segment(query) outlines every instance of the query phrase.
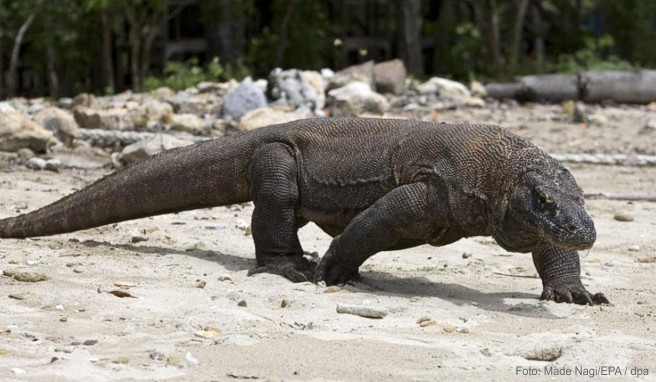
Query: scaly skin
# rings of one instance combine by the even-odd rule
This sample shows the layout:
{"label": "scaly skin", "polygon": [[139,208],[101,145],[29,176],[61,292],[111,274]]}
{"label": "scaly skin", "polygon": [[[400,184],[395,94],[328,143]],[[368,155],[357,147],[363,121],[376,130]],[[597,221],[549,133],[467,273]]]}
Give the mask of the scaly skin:
{"label": "scaly skin", "polygon": [[[609,303],[602,293],[591,295],[581,284],[578,251],[590,248],[596,239],[594,225],[584,208],[582,191],[567,170],[537,147],[499,127],[480,125],[448,125],[417,121],[374,119],[309,119],[259,129],[253,132],[167,151],[120,170],[75,193],[33,212],[0,221],[0,238],[19,238],[59,234],[142,217],[253,200],[255,205],[252,222],[257,264],[250,274],[266,272],[282,275],[294,282],[312,280],[335,284],[357,279],[359,265],[377,252],[430,244],[436,246],[446,245],[464,237],[492,235],[505,250],[531,253],[543,283],[542,299],[583,304]],[[297,234],[298,229],[310,220],[335,238],[318,266],[305,259]]]}

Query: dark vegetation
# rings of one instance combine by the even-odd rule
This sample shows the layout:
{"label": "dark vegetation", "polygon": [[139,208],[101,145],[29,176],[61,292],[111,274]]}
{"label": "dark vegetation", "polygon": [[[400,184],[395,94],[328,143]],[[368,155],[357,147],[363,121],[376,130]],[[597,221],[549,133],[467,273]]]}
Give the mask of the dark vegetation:
{"label": "dark vegetation", "polygon": [[397,57],[403,59],[411,75],[418,77],[437,75],[459,79],[507,79],[519,74],[656,66],[656,0],[251,0],[0,0],[0,98],[22,95],[59,97],[80,92],[113,93],[128,89],[141,90],[164,85],[174,88],[183,88],[201,80],[223,80],[251,75],[262,78],[274,67],[312,69],[327,67],[339,69],[348,65],[369,60],[381,61]]}

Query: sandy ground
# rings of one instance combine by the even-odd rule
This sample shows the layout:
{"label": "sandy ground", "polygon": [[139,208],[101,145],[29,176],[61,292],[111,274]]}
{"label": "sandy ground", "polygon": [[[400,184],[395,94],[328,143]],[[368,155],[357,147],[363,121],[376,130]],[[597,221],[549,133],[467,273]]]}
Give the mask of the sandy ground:
{"label": "sandy ground", "polygon": [[[439,249],[427,246],[375,255],[362,266],[363,281],[331,293],[311,283],[293,284],[273,275],[245,276],[254,263],[252,239],[239,226],[250,220],[252,205],[223,207],[150,218],[69,234],[37,239],[0,241],[0,269],[42,272],[49,280],[28,284],[0,275],[0,380],[56,381],[155,380],[211,381],[252,380],[323,381],[393,380],[398,381],[432,381],[444,378],[463,380],[575,380],[597,373],[612,374],[604,380],[635,379],[631,373],[648,373],[639,380],[656,380],[656,203],[591,199],[586,204],[597,225],[598,240],[592,251],[582,255],[583,282],[591,292],[604,292],[613,305],[590,307],[537,301],[542,288],[529,255],[507,253],[489,238],[472,238]],[[0,218],[45,205],[105,174],[110,170],[64,170],[59,173],[37,172],[14,166],[0,172]],[[656,168],[569,165],[585,191],[656,194]],[[538,125],[527,129],[521,120],[512,119],[511,129],[523,132],[551,152],[589,152],[603,146],[620,153],[626,140],[592,131],[587,139],[576,125],[569,125],[581,143],[573,149],[560,143],[564,138]],[[387,309],[389,314],[381,320],[336,313],[337,303],[362,303]],[[325,252],[331,238],[311,224],[299,231],[305,251]],[[635,221],[623,222],[613,219],[616,213],[631,214]],[[146,241],[131,243],[131,236],[144,229]],[[625,143],[639,148],[646,143],[635,135]],[[421,327],[417,321],[424,315],[435,323]],[[132,297],[120,298],[107,292],[125,291]],[[553,375],[559,371],[573,374],[563,377]]]}

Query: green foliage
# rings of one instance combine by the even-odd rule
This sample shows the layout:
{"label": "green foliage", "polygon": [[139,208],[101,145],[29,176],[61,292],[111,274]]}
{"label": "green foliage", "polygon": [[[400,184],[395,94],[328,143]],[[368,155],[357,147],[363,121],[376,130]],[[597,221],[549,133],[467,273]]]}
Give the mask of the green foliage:
{"label": "green foliage", "polygon": [[200,82],[207,81],[219,81],[224,73],[224,69],[220,63],[218,58],[214,58],[205,68],[199,66],[196,57],[183,62],[168,62],[164,70],[164,78],[159,78],[154,76],[150,76],[146,78],[144,87],[147,92],[154,89],[165,86],[177,91],[185,89],[194,86]]}
{"label": "green foliage", "polygon": [[480,30],[471,22],[465,22],[456,26],[455,31],[454,42],[451,51],[451,62],[459,64],[453,66],[451,74],[455,79],[462,80],[471,79],[478,70],[477,66],[483,47]]}
{"label": "green foliage", "polygon": [[553,61],[547,64],[547,71],[553,72],[572,73],[576,73],[588,70],[627,70],[634,69],[633,65],[626,61],[621,59],[616,55],[612,53],[615,44],[612,35],[605,35],[599,38],[586,37],[585,42],[585,46],[572,54],[560,55]]}

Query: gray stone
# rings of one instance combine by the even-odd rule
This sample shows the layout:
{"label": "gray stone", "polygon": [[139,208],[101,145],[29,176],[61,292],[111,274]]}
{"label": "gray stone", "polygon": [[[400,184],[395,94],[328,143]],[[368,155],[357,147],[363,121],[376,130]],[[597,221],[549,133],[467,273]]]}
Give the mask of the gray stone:
{"label": "gray stone", "polygon": [[27,148],[35,152],[44,152],[49,147],[58,143],[52,132],[47,130],[24,116],[7,103],[0,103],[0,151],[4,151],[15,152],[23,148]]}
{"label": "gray stone", "polygon": [[116,130],[123,130],[131,124],[126,123],[128,110],[121,108],[95,109],[82,106],[74,108],[74,116],[75,120],[81,127],[89,129]]}
{"label": "gray stone", "polygon": [[332,116],[337,117],[356,117],[366,113],[381,114],[385,112],[389,106],[385,97],[377,93],[373,92],[368,84],[360,82],[353,82],[340,88],[334,89],[329,92],[333,106],[332,111]]}
{"label": "gray stone", "polygon": [[362,317],[371,318],[381,318],[385,317],[388,313],[386,309],[381,307],[371,306],[365,305],[347,304],[339,303],[336,308],[337,313],[341,313],[357,315]]}
{"label": "gray stone", "polygon": [[[280,110],[268,107],[264,107],[249,112],[242,116],[238,126],[240,130],[252,130],[269,125],[285,123],[300,119],[309,117],[310,115],[309,110],[305,109],[294,111],[288,111]],[[303,114],[302,110],[306,110],[307,112]]]}
{"label": "gray stone", "polygon": [[404,63],[399,59],[392,60],[376,64],[373,69],[376,91],[380,93],[391,93],[397,95],[402,94],[405,89],[406,69]]}
{"label": "gray stone", "polygon": [[196,135],[206,135],[210,133],[211,127],[204,119],[197,116],[193,114],[185,113],[187,114],[175,114],[171,115],[170,120],[171,129],[173,130],[187,132]]}
{"label": "gray stone", "polygon": [[169,135],[162,134],[152,139],[138,142],[125,147],[119,157],[119,161],[124,164],[132,163],[143,159],[149,156],[168,149],[189,145],[191,142],[178,139]]}
{"label": "gray stone", "polygon": [[133,127],[142,128],[154,124],[165,124],[170,123],[171,117],[173,113],[173,107],[169,103],[156,100],[157,99],[148,99],[141,103],[139,103],[137,107],[128,111],[127,117]]}
{"label": "gray stone", "polygon": [[240,119],[246,112],[268,105],[262,88],[254,83],[250,78],[246,78],[241,84],[226,94],[223,106],[223,115],[231,117],[234,119]]}
{"label": "gray stone", "polygon": [[353,82],[362,82],[368,84],[370,88],[374,88],[374,66],[372,61],[369,61],[362,64],[351,66],[344,69],[336,73],[329,79],[328,90],[339,88]]}
{"label": "gray stone", "polygon": [[40,125],[53,132],[55,136],[67,146],[72,146],[74,140],[80,137],[80,133],[79,128],[73,116],[70,112],[54,107],[49,107],[41,110],[33,115],[33,120]]}
{"label": "gray stone", "polygon": [[312,110],[319,111],[323,109],[325,102],[325,91],[322,77],[318,72],[306,71],[302,71],[297,69],[283,70],[276,68],[269,74],[268,87],[267,91],[269,96],[272,100],[277,100],[295,107],[306,107]]}

